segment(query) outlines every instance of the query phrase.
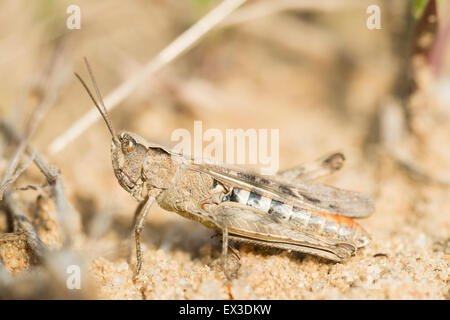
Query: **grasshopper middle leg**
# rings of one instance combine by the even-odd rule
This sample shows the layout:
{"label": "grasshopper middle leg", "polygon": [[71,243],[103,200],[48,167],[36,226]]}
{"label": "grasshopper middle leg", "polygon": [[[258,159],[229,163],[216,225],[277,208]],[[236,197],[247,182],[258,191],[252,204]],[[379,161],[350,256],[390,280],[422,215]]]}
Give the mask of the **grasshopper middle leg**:
{"label": "grasshopper middle leg", "polygon": [[239,261],[240,257],[239,254],[234,251],[235,249],[229,245],[229,236],[228,229],[229,228],[225,227],[222,230],[222,265],[224,273],[227,279],[230,280],[234,278],[237,271],[239,270],[239,266],[237,270],[232,271],[229,269],[228,262],[228,248],[230,248],[232,253],[236,256]]}

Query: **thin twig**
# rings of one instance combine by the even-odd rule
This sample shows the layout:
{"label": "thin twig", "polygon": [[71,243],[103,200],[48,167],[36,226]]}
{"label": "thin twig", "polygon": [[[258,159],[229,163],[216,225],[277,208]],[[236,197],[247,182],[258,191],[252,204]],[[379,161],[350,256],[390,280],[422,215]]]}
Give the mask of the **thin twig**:
{"label": "thin twig", "polygon": [[[132,93],[135,88],[145,80],[158,71],[188,49],[210,30],[222,21],[247,0],[225,0],[196,23],[184,32],[145,65],[143,69],[138,72],[121,84],[105,97],[104,101],[108,110],[112,110],[116,106]],[[59,152],[68,144],[82,133],[101,116],[94,107],[61,135],[54,140],[50,145],[49,149],[52,154]]]}
{"label": "thin twig", "polygon": [[13,175],[5,181],[5,182],[0,188],[0,194],[3,194],[4,192],[8,187],[11,184],[26,170],[33,161],[35,156],[34,152],[29,158],[21,167],[17,169]]}
{"label": "thin twig", "polygon": [[46,185],[39,186],[37,185],[25,185],[27,186],[19,187],[15,188],[16,191],[26,191],[31,190],[38,191],[42,192]]}

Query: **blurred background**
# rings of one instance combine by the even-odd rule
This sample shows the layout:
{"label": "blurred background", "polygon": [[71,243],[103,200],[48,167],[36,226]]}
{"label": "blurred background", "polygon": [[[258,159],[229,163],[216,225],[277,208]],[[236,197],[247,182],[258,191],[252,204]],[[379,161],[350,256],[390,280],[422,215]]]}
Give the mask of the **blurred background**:
{"label": "blurred background", "polygon": [[[139,83],[133,91],[109,113],[116,130],[124,129],[135,132],[153,142],[173,146],[170,136],[177,127],[193,131],[194,120],[202,120],[203,129],[280,129],[280,169],[313,160],[334,150],[346,154],[346,164],[340,172],[320,182],[369,194],[376,200],[376,212],[361,223],[373,237],[372,243],[347,262],[336,264],[314,257],[241,245],[241,275],[228,286],[217,264],[220,250],[209,229],[153,206],[144,233],[144,275],[137,285],[130,282],[135,260],[128,261],[129,252],[134,250],[131,229],[136,202],[118,184],[111,168],[109,131],[100,119],[56,153],[49,146],[92,108],[90,99],[72,72],[77,72],[87,79],[83,56],[88,58],[104,97],[135,75],[179,35],[222,2],[213,0],[115,1],[10,1],[0,3],[0,110],[2,126],[13,127],[20,136],[31,130],[28,141],[49,163],[59,167],[73,213],[71,223],[72,243],[65,247],[56,206],[42,173],[31,164],[9,188],[13,193],[12,200],[19,205],[43,242],[56,256],[35,261],[25,238],[0,237],[0,298],[65,297],[155,299],[244,299],[248,298],[297,299],[363,298],[374,299],[449,299],[450,227],[450,202],[448,195],[450,180],[450,61],[448,50],[450,31],[450,4],[446,1],[293,1],[248,0],[184,53]],[[82,291],[65,289],[65,274],[55,261],[71,261],[75,259],[82,265]],[[4,175],[18,146],[3,130],[0,139],[0,174]],[[9,204],[3,200],[0,215],[0,234],[19,234]],[[81,14],[80,29],[69,30],[66,25],[69,5],[78,5]],[[380,7],[380,29],[367,28],[374,12],[366,10],[372,5]],[[35,128],[29,130],[33,112],[49,95],[51,100],[38,115]],[[24,155],[20,160],[22,167],[30,158]]]}

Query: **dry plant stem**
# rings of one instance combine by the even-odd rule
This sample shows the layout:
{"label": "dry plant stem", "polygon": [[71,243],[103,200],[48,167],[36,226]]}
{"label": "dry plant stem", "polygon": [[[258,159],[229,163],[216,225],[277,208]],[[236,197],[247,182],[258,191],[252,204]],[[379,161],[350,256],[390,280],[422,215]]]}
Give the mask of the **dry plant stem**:
{"label": "dry plant stem", "polygon": [[[104,100],[107,109],[111,110],[131,94],[136,87],[188,49],[210,30],[222,21],[247,0],[225,0],[178,37],[166,47],[155,57],[146,64],[143,69],[128,79],[106,96]],[[54,154],[62,150],[68,144],[82,133],[100,117],[95,108],[91,108],[83,117],[71,126],[68,130],[53,141],[50,146],[50,152]]]}
{"label": "dry plant stem", "polygon": [[24,232],[29,246],[35,253],[39,258],[43,258],[43,257],[47,250],[45,244],[41,241],[29,220],[26,217],[23,213],[21,209],[14,200],[11,191],[7,189],[4,194],[4,202],[8,210],[11,214],[13,218],[14,224],[14,233]]}
{"label": "dry plant stem", "polygon": [[0,201],[7,187],[17,179],[20,174],[16,174],[12,177],[13,173],[16,169],[22,155],[26,148],[27,141],[32,134],[36,129],[40,121],[48,110],[54,103],[59,95],[59,91],[62,80],[61,73],[55,72],[56,71],[60,71],[63,61],[61,52],[63,47],[62,42],[56,49],[54,54],[50,60],[49,64],[45,69],[37,87],[45,87],[44,95],[36,105],[27,122],[23,136],[19,140],[19,144],[14,154],[10,163],[7,168],[0,184]]}
{"label": "dry plant stem", "polygon": [[58,214],[59,220],[61,227],[64,232],[62,233],[63,239],[63,245],[66,247],[70,245],[71,239],[71,233],[69,225],[69,218],[73,211],[73,209],[70,205],[65,195],[64,186],[62,177],[59,172],[58,168],[53,167],[55,171],[54,182],[51,186],[51,194],[55,202],[56,207]]}
{"label": "dry plant stem", "polygon": [[19,162],[19,160],[25,148],[26,142],[26,140],[22,140],[17,148],[12,159],[7,168],[1,182],[0,189],[0,200],[4,199],[3,198],[3,195],[6,190],[11,183],[14,182],[14,179],[10,178],[13,173],[15,170]]}
{"label": "dry plant stem", "polygon": [[[55,166],[49,166],[38,152],[26,144],[25,146],[27,154],[34,154],[34,162],[47,179],[47,181],[51,188],[51,194],[55,202],[61,227],[63,231],[62,233],[64,241],[64,246],[68,246],[70,243],[70,236],[69,217],[72,213],[73,209],[66,197],[64,190],[64,186],[62,177],[59,172],[59,169]],[[11,140],[16,142],[22,139],[15,130],[4,121],[0,121],[0,130]]]}

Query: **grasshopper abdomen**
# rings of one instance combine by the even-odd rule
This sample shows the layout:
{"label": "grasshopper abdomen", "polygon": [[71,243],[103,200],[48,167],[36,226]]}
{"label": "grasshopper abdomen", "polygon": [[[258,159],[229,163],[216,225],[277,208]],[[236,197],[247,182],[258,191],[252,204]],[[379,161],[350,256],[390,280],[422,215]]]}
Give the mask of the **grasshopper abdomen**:
{"label": "grasshopper abdomen", "polygon": [[315,234],[337,242],[344,242],[352,244],[356,247],[363,247],[370,241],[370,237],[363,227],[348,217],[307,209],[301,208],[285,202],[279,201],[257,193],[257,192],[234,187],[231,191],[229,196],[224,197],[223,201],[228,201],[237,203],[248,206],[266,213],[275,220],[288,226],[294,226],[298,232],[305,232]]}

